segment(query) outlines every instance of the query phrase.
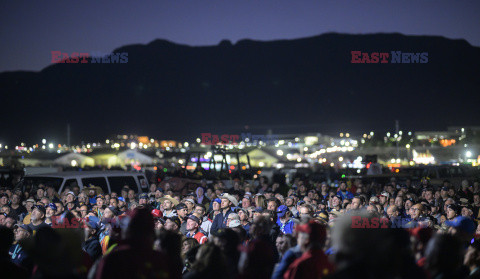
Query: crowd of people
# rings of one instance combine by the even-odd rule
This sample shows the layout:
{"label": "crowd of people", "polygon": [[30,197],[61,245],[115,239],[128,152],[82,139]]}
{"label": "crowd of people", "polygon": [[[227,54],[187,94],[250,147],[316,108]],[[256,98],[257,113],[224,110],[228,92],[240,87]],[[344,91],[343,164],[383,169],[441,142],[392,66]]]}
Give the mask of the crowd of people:
{"label": "crowd of people", "polygon": [[327,184],[296,179],[291,186],[268,182],[266,178],[262,177],[250,183],[235,181],[229,189],[220,181],[207,182],[203,180],[194,192],[181,195],[166,183],[161,186],[152,183],[147,193],[139,193],[126,184],[120,193],[102,193],[101,188],[90,185],[84,189],[72,185],[59,194],[51,185],[38,185],[28,190],[5,188],[0,189],[0,253],[2,278],[354,278],[480,278],[480,227],[478,221],[480,206],[480,186],[478,181],[464,181],[459,185],[452,185],[447,179],[440,185],[431,185],[427,177],[416,184],[409,180],[401,183],[392,178],[389,183],[363,182],[359,179],[340,182],[337,188]]}

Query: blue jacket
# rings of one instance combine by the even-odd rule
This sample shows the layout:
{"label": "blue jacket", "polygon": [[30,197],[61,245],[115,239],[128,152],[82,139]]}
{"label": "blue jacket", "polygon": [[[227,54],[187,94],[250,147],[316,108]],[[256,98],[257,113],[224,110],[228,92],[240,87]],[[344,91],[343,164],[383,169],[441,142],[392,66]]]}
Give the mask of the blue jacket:
{"label": "blue jacket", "polygon": [[291,219],[289,219],[284,225],[278,218],[277,223],[280,228],[281,233],[284,234],[293,234],[294,221]]}
{"label": "blue jacket", "polygon": [[291,263],[292,263],[297,259],[302,256],[302,252],[299,246],[298,245],[296,246],[291,248],[287,250],[278,264],[275,269],[273,273],[271,278],[274,279],[283,279],[283,275],[287,270]]}
{"label": "blue jacket", "polygon": [[354,196],[351,192],[347,191],[346,190],[344,194],[342,191],[339,191],[336,193],[342,197],[342,200],[347,199],[352,199]]}
{"label": "blue jacket", "polygon": [[210,234],[217,232],[219,229],[227,227],[226,226],[228,214],[233,213],[230,208],[226,213],[224,216],[222,212],[216,215],[212,223],[212,225],[210,229]]}

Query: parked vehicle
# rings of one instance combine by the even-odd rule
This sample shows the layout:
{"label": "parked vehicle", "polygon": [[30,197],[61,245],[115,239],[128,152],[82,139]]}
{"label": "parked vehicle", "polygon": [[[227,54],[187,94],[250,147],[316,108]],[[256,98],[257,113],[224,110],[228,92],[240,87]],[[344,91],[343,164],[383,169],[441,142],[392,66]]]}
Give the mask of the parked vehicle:
{"label": "parked vehicle", "polygon": [[27,175],[24,179],[24,187],[28,185],[35,187],[41,184],[48,186],[53,186],[58,193],[61,193],[67,187],[79,186],[81,190],[85,187],[92,185],[100,187],[105,193],[109,193],[113,192],[120,193],[122,188],[127,185],[136,192],[140,193],[148,188],[148,181],[143,173],[119,171],[66,171],[68,172],[34,175]]}

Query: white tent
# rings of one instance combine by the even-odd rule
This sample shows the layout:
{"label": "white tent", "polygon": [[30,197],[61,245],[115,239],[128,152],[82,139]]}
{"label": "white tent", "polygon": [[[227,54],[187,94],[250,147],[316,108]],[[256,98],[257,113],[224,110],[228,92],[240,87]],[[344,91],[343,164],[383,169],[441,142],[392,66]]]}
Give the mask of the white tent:
{"label": "white tent", "polygon": [[134,164],[149,165],[153,164],[153,158],[150,157],[146,155],[135,150],[128,150],[126,151],[120,152],[117,156],[119,161],[127,165],[128,164]]}
{"label": "white tent", "polygon": [[94,166],[95,162],[93,158],[77,153],[69,153],[67,154],[62,156],[54,160],[54,164],[58,165],[67,166],[73,166],[73,167],[77,166],[81,167],[90,166]]}

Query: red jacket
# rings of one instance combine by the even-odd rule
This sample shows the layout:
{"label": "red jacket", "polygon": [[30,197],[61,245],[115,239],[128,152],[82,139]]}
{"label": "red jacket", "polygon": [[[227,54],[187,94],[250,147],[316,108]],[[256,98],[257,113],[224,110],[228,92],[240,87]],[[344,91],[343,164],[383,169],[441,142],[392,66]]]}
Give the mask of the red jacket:
{"label": "red jacket", "polygon": [[284,279],[289,279],[298,278],[307,279],[309,278],[316,279],[324,277],[331,273],[334,269],[333,265],[329,262],[327,257],[321,249],[314,249],[306,252],[299,258],[292,263],[284,275]]}

